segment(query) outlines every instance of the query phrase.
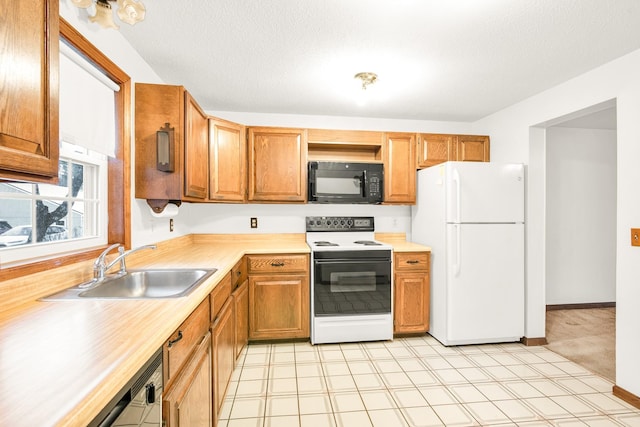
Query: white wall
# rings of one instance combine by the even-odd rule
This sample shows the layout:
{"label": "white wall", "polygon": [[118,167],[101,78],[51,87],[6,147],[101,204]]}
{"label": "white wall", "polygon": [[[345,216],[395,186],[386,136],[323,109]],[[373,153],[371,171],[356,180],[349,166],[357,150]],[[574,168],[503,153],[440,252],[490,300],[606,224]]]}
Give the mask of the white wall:
{"label": "white wall", "polygon": [[640,145],[637,140],[640,133],[640,49],[476,122],[473,127],[475,133],[491,135],[491,156],[493,161],[523,162],[528,164],[527,189],[527,244],[526,337],[541,337],[545,335],[544,307],[545,303],[545,256],[544,252],[545,226],[545,178],[544,169],[545,155],[544,130],[537,125],[616,98],[617,114],[617,215],[616,238],[616,349],[617,385],[636,395],[640,395],[640,372],[637,368],[637,362],[640,358],[640,341],[637,336],[640,319],[640,288],[637,284],[640,273],[640,249],[630,247],[629,228],[640,226],[640,200],[637,189],[640,182],[640,171],[635,160],[640,158]]}
{"label": "white wall", "polygon": [[546,304],[571,304],[615,301],[616,217],[616,132],[611,130],[551,127],[546,130],[546,252]]}
{"label": "white wall", "polygon": [[[374,216],[376,232],[408,233],[410,228],[410,206],[363,205],[285,204],[188,204],[184,213],[192,233],[213,233],[217,234],[234,233],[259,234],[270,233],[305,233],[305,216]],[[258,228],[250,229],[250,217],[256,217],[258,221]]]}

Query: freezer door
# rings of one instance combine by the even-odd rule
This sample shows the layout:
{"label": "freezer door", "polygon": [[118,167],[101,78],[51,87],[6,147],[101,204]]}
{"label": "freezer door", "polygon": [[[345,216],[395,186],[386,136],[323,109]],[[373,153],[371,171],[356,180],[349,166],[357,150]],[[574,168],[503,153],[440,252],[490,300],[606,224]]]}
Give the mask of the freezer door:
{"label": "freezer door", "polygon": [[446,345],[518,341],[524,334],[524,224],[452,224],[447,226],[447,312]]}
{"label": "freezer door", "polygon": [[446,223],[503,223],[524,222],[524,168],[522,164],[503,164],[471,162],[449,162],[445,164],[446,184]]}

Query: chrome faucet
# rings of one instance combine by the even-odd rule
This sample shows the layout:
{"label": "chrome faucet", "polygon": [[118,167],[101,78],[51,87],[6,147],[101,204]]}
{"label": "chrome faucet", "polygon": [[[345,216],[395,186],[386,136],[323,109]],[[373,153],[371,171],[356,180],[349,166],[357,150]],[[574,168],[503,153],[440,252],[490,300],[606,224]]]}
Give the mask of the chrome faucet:
{"label": "chrome faucet", "polygon": [[[120,267],[118,274],[122,275],[126,274],[126,269],[125,258],[132,253],[136,252],[143,249],[156,249],[157,245],[144,245],[125,252],[124,248],[125,247],[118,243],[113,245],[104,250],[99,256],[94,263],[93,268],[94,281],[100,281],[104,280],[106,274],[116,263],[120,262]],[[105,259],[109,252],[117,247],[119,254],[111,263],[107,264]]]}
{"label": "chrome faucet", "polygon": [[107,269],[106,267],[106,263],[105,259],[109,252],[110,252],[117,247],[120,253],[123,253],[124,248],[119,242],[110,246],[102,252],[94,262],[93,267],[93,273],[94,281],[99,281],[104,279],[105,273]]}

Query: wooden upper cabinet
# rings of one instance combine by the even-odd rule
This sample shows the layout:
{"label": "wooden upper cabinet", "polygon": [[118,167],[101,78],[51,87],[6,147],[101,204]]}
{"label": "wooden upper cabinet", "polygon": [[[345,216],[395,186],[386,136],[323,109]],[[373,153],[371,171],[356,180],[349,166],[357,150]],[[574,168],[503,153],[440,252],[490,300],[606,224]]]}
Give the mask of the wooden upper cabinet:
{"label": "wooden upper cabinet", "polygon": [[438,134],[418,134],[417,164],[418,168],[424,168],[448,161],[456,159],[456,135]]}
{"label": "wooden upper cabinet", "polygon": [[448,161],[472,161],[489,162],[490,159],[489,154],[490,150],[489,136],[463,135],[437,134],[428,134],[418,134],[418,145],[417,168],[424,168]]}
{"label": "wooden upper cabinet", "polygon": [[306,169],[307,153],[307,144],[306,131],[302,129],[276,128],[248,128],[248,134],[249,188],[248,201],[275,202],[306,202],[306,185],[307,173]]}
{"label": "wooden upper cabinet", "polygon": [[185,103],[185,173],[185,184],[184,192],[185,196],[203,199],[207,198],[208,182],[208,139],[209,135],[208,122],[208,117],[189,93],[184,91]]}
{"label": "wooden upper cabinet", "polygon": [[[136,83],[135,90],[135,148],[136,198],[151,200],[201,200],[206,198],[208,190],[208,119],[194,100],[182,86]],[[174,160],[174,171],[162,171],[157,168],[156,132],[166,125],[174,129],[174,145],[172,153]]]}
{"label": "wooden upper cabinet", "polygon": [[490,162],[490,143],[489,136],[459,135],[457,138],[457,159],[460,161],[467,161]]}
{"label": "wooden upper cabinet", "polygon": [[0,0],[0,13],[2,17],[0,27],[0,83],[0,103],[3,112],[0,116],[0,178],[17,179],[36,181],[47,181],[58,177],[59,137],[59,65],[59,0],[36,0],[30,1]]}
{"label": "wooden upper cabinet", "polygon": [[234,202],[246,202],[246,145],[245,126],[215,118],[209,118],[209,199],[213,201]]}
{"label": "wooden upper cabinet", "polygon": [[414,133],[386,133],[386,145],[384,159],[384,203],[391,203],[414,204],[416,200],[416,170],[415,166],[416,150],[416,138]]}

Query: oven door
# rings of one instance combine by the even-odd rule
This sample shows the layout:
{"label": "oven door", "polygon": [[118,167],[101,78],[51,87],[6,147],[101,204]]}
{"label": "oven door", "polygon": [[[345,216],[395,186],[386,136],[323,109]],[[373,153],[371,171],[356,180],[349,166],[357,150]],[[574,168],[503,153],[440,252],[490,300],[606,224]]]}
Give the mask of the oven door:
{"label": "oven door", "polygon": [[318,252],[314,253],[313,279],[313,316],[318,317],[381,314],[392,313],[391,251],[386,250],[378,251],[371,251],[338,251]]}

